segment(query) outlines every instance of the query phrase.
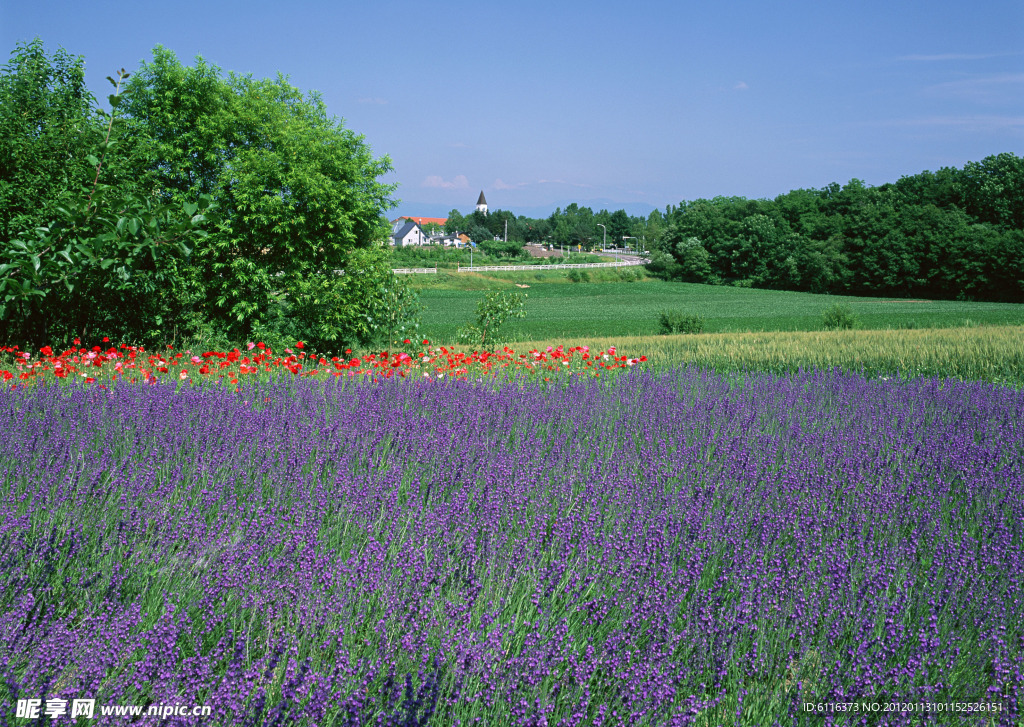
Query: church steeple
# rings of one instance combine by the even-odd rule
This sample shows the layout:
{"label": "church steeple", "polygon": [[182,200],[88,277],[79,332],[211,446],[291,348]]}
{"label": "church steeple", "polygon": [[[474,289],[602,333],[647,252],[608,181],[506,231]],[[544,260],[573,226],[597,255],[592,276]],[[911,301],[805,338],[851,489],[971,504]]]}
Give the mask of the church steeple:
{"label": "church steeple", "polygon": [[488,211],[487,204],[483,191],[481,190],[476,206],[476,210],[481,212],[486,215]]}

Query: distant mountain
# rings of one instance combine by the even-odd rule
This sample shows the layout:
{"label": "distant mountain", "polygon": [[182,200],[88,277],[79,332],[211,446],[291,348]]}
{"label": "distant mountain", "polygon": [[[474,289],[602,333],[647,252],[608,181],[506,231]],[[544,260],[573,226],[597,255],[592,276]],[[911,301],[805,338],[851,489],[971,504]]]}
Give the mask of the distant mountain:
{"label": "distant mountain", "polygon": [[[588,200],[565,200],[538,206],[505,206],[494,205],[494,209],[503,209],[512,212],[518,216],[525,216],[531,218],[548,218],[557,208],[564,209],[575,202],[579,207],[588,207],[595,212],[606,210],[610,212],[622,209],[631,216],[647,217],[656,207],[650,204],[641,202],[618,202],[608,199],[599,198]],[[425,217],[447,217],[450,209],[439,209],[437,204],[403,201],[398,208],[389,212],[387,216],[390,220],[398,216]],[[473,211],[472,206],[459,211],[467,215]]]}

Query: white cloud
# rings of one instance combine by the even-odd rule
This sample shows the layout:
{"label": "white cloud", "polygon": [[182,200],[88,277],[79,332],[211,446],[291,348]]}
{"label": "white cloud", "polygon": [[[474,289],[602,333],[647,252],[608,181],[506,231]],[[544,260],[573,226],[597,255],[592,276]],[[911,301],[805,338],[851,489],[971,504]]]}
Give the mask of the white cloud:
{"label": "white cloud", "polygon": [[734,86],[734,90],[748,90],[749,87],[745,82],[741,81]]}
{"label": "white cloud", "polygon": [[562,179],[539,179],[535,181],[520,182],[511,184],[505,182],[498,177],[492,185],[495,189],[506,190],[518,189],[535,185],[548,184],[564,185],[574,187],[589,188],[593,185],[581,183],[569,182]]}
{"label": "white cloud", "polygon": [[528,185],[528,183],[523,182],[515,184],[508,184],[499,178],[495,180],[492,186],[496,189],[503,190],[510,190],[520,188]]}
{"label": "white cloud", "polygon": [[357,103],[361,104],[376,105],[386,105],[389,103],[386,99],[378,97],[365,97],[357,99]]}
{"label": "white cloud", "polygon": [[950,88],[999,85],[1003,84],[1024,83],[1024,73],[1005,73],[991,76],[980,77],[949,82],[941,84],[937,84],[934,88]]}
{"label": "white cloud", "polygon": [[899,119],[873,122],[867,125],[873,126],[894,127],[948,127],[961,128],[973,131],[990,131],[1010,129],[1019,129],[1024,130],[1024,116],[971,115],[963,116],[941,116],[906,119]]}
{"label": "white cloud", "polygon": [[896,60],[902,61],[925,62],[934,62],[964,60],[980,60],[999,57],[1018,55],[1018,53],[998,53],[978,54],[956,53],[946,53],[944,54],[916,54],[898,57]]}
{"label": "white cloud", "polygon": [[958,80],[934,85],[924,89],[928,93],[943,96],[982,101],[1000,101],[1007,98],[1007,94],[1019,93],[1007,90],[1005,86],[1024,84],[1024,73],[1005,73],[996,75]]}
{"label": "white cloud", "polygon": [[464,175],[457,175],[451,181],[447,181],[440,176],[436,175],[431,175],[426,177],[421,186],[445,189],[463,189],[469,186],[467,177]]}

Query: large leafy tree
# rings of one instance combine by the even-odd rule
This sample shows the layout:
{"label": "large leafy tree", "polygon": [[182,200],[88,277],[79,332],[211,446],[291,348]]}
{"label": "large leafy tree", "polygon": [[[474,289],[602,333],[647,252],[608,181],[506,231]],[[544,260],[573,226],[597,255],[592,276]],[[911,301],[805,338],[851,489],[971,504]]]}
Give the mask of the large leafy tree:
{"label": "large leafy tree", "polygon": [[53,209],[78,191],[89,178],[91,169],[86,157],[100,138],[100,130],[94,110],[95,100],[84,84],[84,59],[60,49],[50,57],[46,54],[42,41],[36,39],[15,49],[9,61],[0,71],[0,240],[7,240],[36,225]]}
{"label": "large leafy tree", "polygon": [[81,59],[60,50],[48,58],[39,39],[17,48],[0,74],[0,337],[5,342],[51,342],[99,331],[139,339],[159,317],[158,307],[174,308],[183,298],[167,271],[189,254],[212,207],[209,198],[170,206],[154,195],[153,177],[136,173],[138,144],[133,136],[118,142],[116,111],[121,99],[116,90],[127,74],[119,72],[110,101],[113,115],[95,107],[95,99],[85,90]]}
{"label": "large leafy tree", "polygon": [[[158,46],[126,86],[123,108],[132,134],[151,140],[146,165],[170,198],[202,192],[211,194],[219,206],[222,222],[196,249],[190,271],[205,292],[201,307],[234,338],[264,333],[290,312],[318,310],[328,298],[349,311],[354,301],[339,301],[338,296],[355,288],[336,280],[338,270],[362,274],[364,284],[384,287],[400,285],[381,262],[387,255],[382,212],[393,206],[393,187],[377,180],[391,168],[388,158],[374,158],[364,138],[345,128],[342,122],[328,115],[322,99],[314,92],[305,96],[282,76],[270,81],[228,73],[198,58],[194,67],[183,66],[172,52]],[[383,329],[345,324],[336,316],[328,317],[336,324],[320,323],[305,335],[325,345],[368,342]],[[292,330],[302,335],[301,319],[292,316]],[[363,310],[363,323],[382,318]]]}

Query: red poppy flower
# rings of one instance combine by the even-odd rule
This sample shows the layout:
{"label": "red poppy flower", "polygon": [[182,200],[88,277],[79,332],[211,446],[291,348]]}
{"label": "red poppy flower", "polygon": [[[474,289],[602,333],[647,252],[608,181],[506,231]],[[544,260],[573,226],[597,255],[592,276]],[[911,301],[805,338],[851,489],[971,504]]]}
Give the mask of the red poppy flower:
{"label": "red poppy flower", "polygon": [[301,341],[300,341],[295,344],[296,348],[301,349],[305,348],[304,347],[304,343]]}

